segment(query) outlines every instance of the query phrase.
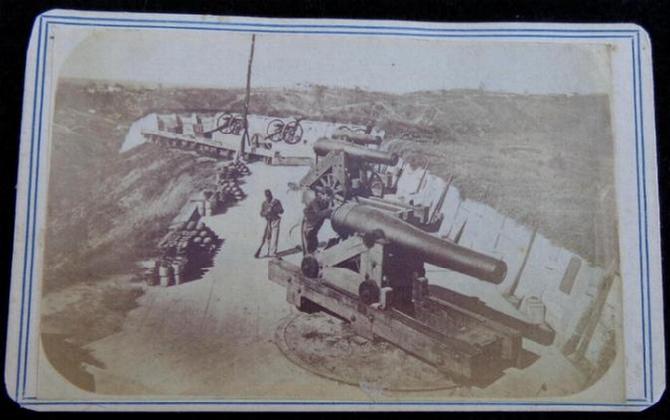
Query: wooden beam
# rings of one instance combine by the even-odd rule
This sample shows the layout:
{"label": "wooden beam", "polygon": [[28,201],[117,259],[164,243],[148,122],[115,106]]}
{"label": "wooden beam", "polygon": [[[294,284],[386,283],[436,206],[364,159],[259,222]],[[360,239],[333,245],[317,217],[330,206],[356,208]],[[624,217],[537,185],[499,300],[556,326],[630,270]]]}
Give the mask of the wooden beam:
{"label": "wooden beam", "polygon": [[517,288],[521,280],[522,275],[527,264],[537,233],[537,228],[534,228],[531,234],[528,245],[526,249],[522,263],[510,287],[504,292],[504,296],[513,304],[518,307],[521,301],[515,294]]}

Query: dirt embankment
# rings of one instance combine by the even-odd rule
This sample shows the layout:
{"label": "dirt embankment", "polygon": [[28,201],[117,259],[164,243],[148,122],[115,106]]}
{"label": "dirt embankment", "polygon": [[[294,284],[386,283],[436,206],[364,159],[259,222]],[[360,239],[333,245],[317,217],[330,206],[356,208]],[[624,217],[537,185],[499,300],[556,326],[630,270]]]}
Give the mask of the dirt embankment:
{"label": "dirt embankment", "polygon": [[214,182],[214,161],[187,154],[144,145],[122,154],[118,152],[130,125],[150,108],[166,102],[146,94],[130,91],[88,93],[82,85],[61,83],[58,89],[53,129],[47,215],[41,327],[43,346],[53,365],[74,383],[88,390],[92,385],[90,375],[81,369],[81,362],[96,363],[83,348],[86,344],[115,333],[121,329],[128,312],[137,306],[136,300],[144,293],[136,262],[157,255],[157,241],[166,233],[170,222],[193,194]]}
{"label": "dirt embankment", "polygon": [[[49,190],[46,248],[46,269],[44,287],[46,291],[55,290],[80,281],[94,280],[110,274],[128,273],[136,261],[154,255],[156,240],[165,233],[170,220],[176,215],[192,194],[213,182],[214,162],[200,159],[195,156],[144,145],[123,154],[117,153],[133,118],[120,116],[115,119],[88,104],[68,101],[68,95],[60,96],[54,120],[54,132]],[[60,86],[59,93],[69,88]]]}

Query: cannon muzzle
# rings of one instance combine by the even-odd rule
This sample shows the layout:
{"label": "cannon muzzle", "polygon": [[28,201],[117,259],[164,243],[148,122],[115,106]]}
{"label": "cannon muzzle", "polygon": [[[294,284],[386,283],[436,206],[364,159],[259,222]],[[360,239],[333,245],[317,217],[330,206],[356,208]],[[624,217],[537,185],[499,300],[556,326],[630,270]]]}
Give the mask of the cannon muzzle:
{"label": "cannon muzzle", "polygon": [[380,136],[369,134],[363,133],[353,132],[349,130],[345,130],[339,129],[331,136],[335,139],[345,139],[356,144],[361,145],[367,145],[371,144],[375,145],[379,145],[382,143],[382,139]]}
{"label": "cannon muzzle", "polygon": [[346,203],[335,210],[331,216],[331,223],[334,230],[341,234],[357,233],[371,235],[380,235],[383,231],[383,237],[396,246],[416,254],[426,262],[440,267],[450,269],[491,283],[498,284],[504,280],[507,270],[507,265],[502,261],[430,235],[394,216],[369,206],[355,203]]}
{"label": "cannon muzzle", "polygon": [[323,138],[316,141],[313,146],[315,153],[319,156],[324,156],[333,151],[341,151],[353,158],[364,160],[371,163],[377,163],[395,166],[399,160],[397,154],[368,148],[339,140]]}

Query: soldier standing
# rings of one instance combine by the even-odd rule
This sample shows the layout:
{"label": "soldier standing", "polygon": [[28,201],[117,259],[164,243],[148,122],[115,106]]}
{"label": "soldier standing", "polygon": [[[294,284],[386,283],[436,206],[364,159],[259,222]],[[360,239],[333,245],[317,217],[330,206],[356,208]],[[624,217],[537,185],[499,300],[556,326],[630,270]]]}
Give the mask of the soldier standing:
{"label": "soldier standing", "polygon": [[261,244],[254,256],[256,258],[260,258],[260,253],[265,244],[268,243],[268,251],[267,256],[273,257],[276,256],[277,250],[281,216],[283,214],[284,210],[281,203],[278,199],[274,198],[270,190],[266,188],[265,193],[266,200],[262,203],[260,215],[267,220]]}

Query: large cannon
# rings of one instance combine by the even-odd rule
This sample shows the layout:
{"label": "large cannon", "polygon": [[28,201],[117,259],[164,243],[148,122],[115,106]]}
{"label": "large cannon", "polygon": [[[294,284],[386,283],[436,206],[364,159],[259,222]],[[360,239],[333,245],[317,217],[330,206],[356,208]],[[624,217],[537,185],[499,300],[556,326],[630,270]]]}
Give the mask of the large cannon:
{"label": "large cannon", "polygon": [[399,159],[397,154],[373,149],[334,139],[323,138],[315,141],[313,148],[318,157],[325,156],[332,152],[344,152],[350,158],[358,160],[363,160],[369,163],[375,163],[389,165],[396,165]]}
{"label": "large cannon", "polygon": [[[472,296],[466,296],[442,287],[429,287],[425,265],[430,264],[444,269],[442,284],[456,279],[457,272],[492,284],[480,283],[482,287],[492,287],[503,282],[507,274],[507,264],[501,260],[427,233],[423,222],[428,209],[411,204],[402,204],[382,198],[384,187],[374,169],[374,165],[397,165],[398,155],[356,144],[353,140],[323,138],[314,143],[317,162],[299,184],[304,188],[332,194],[330,222],[338,237],[329,240],[325,248],[303,256],[302,261],[274,260],[269,262],[268,278],[286,287],[288,301],[304,312],[324,311],[350,323],[357,334],[370,339],[380,337],[415,355],[449,374],[475,383],[512,365],[519,366],[523,337],[545,345],[553,342],[554,332],[544,324],[514,318],[493,309]],[[376,184],[381,184],[381,195],[374,194]]]}
{"label": "large cannon", "polygon": [[[355,333],[369,339],[381,338],[420,358],[453,377],[471,384],[484,384],[509,366],[522,367],[522,337],[546,345],[551,344],[556,333],[544,323],[516,318],[496,310],[474,297],[463,295],[444,287],[429,286],[424,265],[429,264],[446,269],[442,281],[449,281],[449,271],[457,272],[494,284],[500,284],[506,276],[507,268],[505,262],[434,236],[373,205],[352,200],[337,207],[330,215],[330,222],[338,237],[331,239],[325,249],[304,256],[299,266],[287,260],[276,259],[269,262],[268,278],[286,287],[288,301],[304,312],[323,311],[350,323]],[[482,287],[495,287],[485,282]]]}
{"label": "large cannon", "polygon": [[474,385],[483,384],[509,366],[521,367],[522,337],[547,345],[553,341],[555,332],[545,325],[518,319],[497,311],[475,298],[459,294],[444,288],[429,286],[423,264],[427,263],[496,284],[503,282],[507,269],[505,262],[433,236],[388,213],[368,205],[351,202],[340,206],[331,213],[330,222],[338,237],[317,253],[305,255],[299,267],[290,261],[277,259],[269,262],[268,278],[286,287],[288,301],[304,312],[324,311],[350,323],[357,334],[370,339],[381,338],[420,358],[453,377]]}
{"label": "large cannon", "polygon": [[[399,158],[397,154],[364,146],[357,145],[355,141],[321,138],[314,143],[313,148],[317,157],[316,163],[300,182],[301,187],[317,191],[324,191],[328,193],[333,201],[339,204],[354,199],[398,216],[402,219],[427,231],[434,232],[438,230],[441,224],[441,219],[430,219],[428,212],[429,208],[425,206],[388,201],[383,199],[388,190],[394,190],[394,183],[392,179],[385,180],[379,175],[380,167],[397,165]],[[370,135],[357,134],[362,139]]]}
{"label": "large cannon", "polygon": [[332,138],[337,139],[341,139],[352,142],[359,145],[379,145],[383,142],[381,136],[364,133],[357,132],[346,129],[341,129],[332,134]]}
{"label": "large cannon", "polygon": [[498,284],[504,280],[507,270],[505,262],[428,234],[390,214],[366,205],[354,203],[346,203],[334,211],[331,217],[331,223],[334,230],[342,236],[348,236],[352,234],[359,234],[371,239],[387,239],[391,245],[402,249],[406,254],[425,262],[472,276],[485,281]]}
{"label": "large cannon", "polygon": [[375,169],[375,165],[396,165],[399,157],[395,154],[355,144],[349,141],[325,138],[321,138],[314,143],[313,148],[317,158],[315,164],[310,171],[300,182],[301,187],[317,191],[327,191],[333,201],[340,203],[345,202],[355,197],[383,197],[385,190],[385,183]]}

